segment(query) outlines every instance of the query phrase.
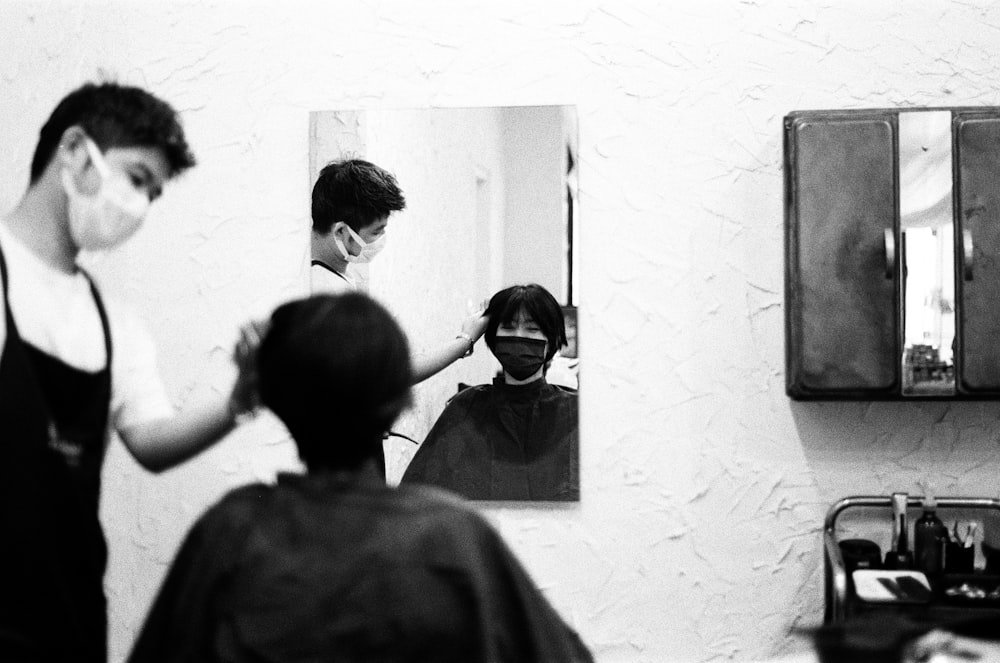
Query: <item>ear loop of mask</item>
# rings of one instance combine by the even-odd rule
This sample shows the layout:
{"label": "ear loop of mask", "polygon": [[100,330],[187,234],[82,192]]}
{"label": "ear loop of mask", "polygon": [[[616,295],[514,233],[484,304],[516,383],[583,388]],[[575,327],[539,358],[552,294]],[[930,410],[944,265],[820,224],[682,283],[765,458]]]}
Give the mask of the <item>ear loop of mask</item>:
{"label": "ear loop of mask", "polygon": [[347,224],[345,222],[345,227],[348,231],[350,235],[356,242],[359,245],[363,252],[365,248],[369,243],[367,242],[356,232]]}
{"label": "ear loop of mask", "polygon": [[[344,242],[334,234],[333,239],[344,260],[349,263],[356,263],[362,254],[356,255],[352,254],[348,251]],[[348,224],[344,223],[344,226],[353,238],[358,239],[356,233],[352,230]],[[364,245],[363,241],[359,242],[363,252]]]}
{"label": "ear loop of mask", "polygon": [[91,161],[103,180],[108,180],[111,176],[110,168],[95,143],[88,137],[84,137],[85,146]]}
{"label": "ear loop of mask", "polygon": [[[109,179],[110,173],[109,167],[103,158],[98,147],[89,136],[84,135],[83,138],[85,149],[91,163],[97,171],[101,179],[102,185]],[[80,195],[78,187],[74,178],[65,171],[71,179],[67,182],[64,175],[64,185],[69,186]]]}
{"label": "ear loop of mask", "polygon": [[385,234],[381,235],[378,239],[367,242],[345,222],[344,225],[352,239],[358,244],[361,250],[357,255],[350,254],[347,250],[345,243],[334,235],[334,241],[345,260],[349,263],[366,263],[371,261],[385,245]]}
{"label": "ear loop of mask", "polygon": [[376,239],[366,242],[356,233],[352,230],[351,234],[362,248],[361,252],[358,257],[358,263],[366,263],[370,262],[385,248],[387,236],[385,232],[379,235]]}

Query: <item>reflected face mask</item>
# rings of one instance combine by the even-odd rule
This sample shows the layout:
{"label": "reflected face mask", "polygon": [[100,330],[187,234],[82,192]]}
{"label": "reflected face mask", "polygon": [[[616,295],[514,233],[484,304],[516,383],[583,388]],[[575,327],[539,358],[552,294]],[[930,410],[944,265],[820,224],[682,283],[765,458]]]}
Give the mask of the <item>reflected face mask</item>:
{"label": "reflected face mask", "polygon": [[386,236],[384,233],[376,239],[370,242],[365,242],[361,236],[345,223],[344,226],[352,238],[361,248],[361,253],[357,255],[349,253],[343,241],[336,237],[334,239],[336,245],[341,254],[348,263],[352,263],[361,264],[368,263],[385,247],[386,241]]}
{"label": "reflected face mask", "polygon": [[495,336],[493,352],[507,374],[517,380],[525,380],[539,370],[545,362],[545,353],[547,344],[545,340],[514,336]]}

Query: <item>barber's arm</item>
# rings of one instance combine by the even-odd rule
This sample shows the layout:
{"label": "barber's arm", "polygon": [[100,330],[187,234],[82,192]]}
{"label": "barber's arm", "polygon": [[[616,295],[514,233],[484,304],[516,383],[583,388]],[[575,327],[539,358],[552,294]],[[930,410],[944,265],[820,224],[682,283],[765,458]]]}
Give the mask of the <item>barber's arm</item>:
{"label": "barber's arm", "polygon": [[237,365],[238,373],[229,395],[189,407],[172,416],[140,423],[118,430],[123,442],[138,462],[150,471],[161,472],[185,461],[209,447],[235,428],[239,416],[253,412],[257,405],[257,380],[255,354],[263,332],[262,324],[254,323],[244,326],[234,351],[234,361]]}
{"label": "barber's arm", "polygon": [[468,317],[463,323],[461,331],[455,338],[436,349],[432,352],[415,356],[413,360],[413,378],[414,384],[421,382],[439,372],[457,360],[469,354],[476,341],[484,334],[488,320],[482,310]]}

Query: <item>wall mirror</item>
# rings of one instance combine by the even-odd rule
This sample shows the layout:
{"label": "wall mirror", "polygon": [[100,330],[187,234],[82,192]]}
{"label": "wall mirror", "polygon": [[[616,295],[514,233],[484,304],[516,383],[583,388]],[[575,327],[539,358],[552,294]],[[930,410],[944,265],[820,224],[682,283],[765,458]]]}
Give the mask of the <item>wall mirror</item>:
{"label": "wall mirror", "polygon": [[1000,355],[993,341],[1000,329],[1000,313],[992,296],[1000,282],[1000,231],[997,227],[1000,200],[995,183],[1000,175],[1000,108],[891,109],[793,112],[785,118],[786,264],[786,387],[792,398],[918,399],[927,398],[995,398],[1000,396]]}
{"label": "wall mirror", "polygon": [[[332,110],[310,113],[310,192],[321,169],[331,161],[354,157],[370,161],[394,174],[406,198],[406,209],[389,217],[386,248],[368,265],[352,265],[359,286],[387,305],[400,321],[416,352],[453,337],[463,319],[480,302],[506,286],[536,282],[549,291],[563,308],[569,334],[575,341],[578,289],[577,120],[574,106],[529,106],[513,107]],[[500,365],[481,341],[471,358],[460,360],[415,389],[415,404],[396,427],[413,442],[390,440],[386,449],[389,481],[399,480],[417,448],[460,386],[490,383]],[[575,343],[562,353],[572,360],[568,373],[551,366],[546,378],[574,389],[579,383]]]}

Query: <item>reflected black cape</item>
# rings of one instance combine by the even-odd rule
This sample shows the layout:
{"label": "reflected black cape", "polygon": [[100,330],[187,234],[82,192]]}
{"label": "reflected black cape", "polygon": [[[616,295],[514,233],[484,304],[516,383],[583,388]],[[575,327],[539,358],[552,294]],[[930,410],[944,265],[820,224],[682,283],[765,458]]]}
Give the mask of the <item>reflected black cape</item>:
{"label": "reflected black cape", "polygon": [[418,450],[403,476],[402,482],[431,484],[451,490],[469,499],[490,500],[575,501],[579,499],[578,441],[578,400],[576,390],[549,384],[542,379],[525,385],[508,385],[498,378],[493,384],[468,388],[452,398]]}

